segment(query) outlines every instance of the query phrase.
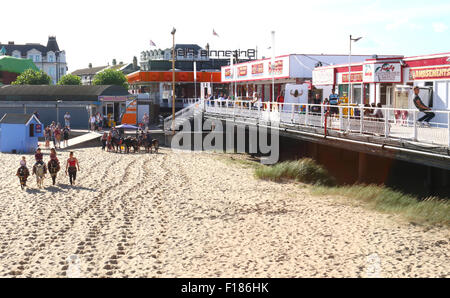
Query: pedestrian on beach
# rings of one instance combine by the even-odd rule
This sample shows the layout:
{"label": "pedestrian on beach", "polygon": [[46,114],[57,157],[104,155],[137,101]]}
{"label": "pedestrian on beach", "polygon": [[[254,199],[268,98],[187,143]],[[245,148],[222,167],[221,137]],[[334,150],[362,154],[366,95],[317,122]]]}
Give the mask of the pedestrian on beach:
{"label": "pedestrian on beach", "polygon": [[66,112],[64,116],[65,124],[66,127],[70,128],[70,124],[71,116],[69,113],[70,112]]}
{"label": "pedestrian on beach", "polygon": [[95,131],[95,127],[96,119],[95,115],[92,115],[90,119],[90,127],[91,131]]}
{"label": "pedestrian on beach", "polygon": [[50,148],[50,140],[51,130],[49,126],[47,126],[44,131],[45,144],[45,148]]}
{"label": "pedestrian on beach", "polygon": [[63,136],[64,143],[64,147],[68,147],[68,142],[70,134],[70,130],[69,126],[65,126],[62,132]]}
{"label": "pedestrian on beach", "polygon": [[54,133],[56,142],[55,144],[55,148],[56,148],[60,149],[61,147],[60,142],[61,144],[61,131],[60,124],[58,123],[55,129]]}
{"label": "pedestrian on beach", "polygon": [[55,149],[56,148],[52,148],[50,152],[50,160],[55,160],[59,165],[59,161],[57,157],[57,153]]}
{"label": "pedestrian on beach", "polygon": [[108,136],[107,132],[104,132],[101,138],[102,148],[103,151],[105,151],[107,144]]}
{"label": "pedestrian on beach", "polygon": [[146,112],[143,117],[143,122],[145,130],[146,129],[148,129],[150,120],[149,116]]}
{"label": "pedestrian on beach", "polygon": [[429,122],[433,119],[435,118],[435,113],[431,112],[433,110],[432,109],[424,104],[419,95],[420,91],[420,88],[416,86],[414,90],[415,97],[414,97],[413,101],[417,109],[421,112],[426,113],[423,117],[418,120],[418,124],[421,126],[430,127],[430,126]]}
{"label": "pedestrian on beach", "polygon": [[69,157],[66,164],[66,175],[69,174],[69,180],[71,185],[74,185],[76,180],[77,171],[80,171],[79,163],[77,159],[77,158],[74,157],[74,153],[72,152],[70,152]]}

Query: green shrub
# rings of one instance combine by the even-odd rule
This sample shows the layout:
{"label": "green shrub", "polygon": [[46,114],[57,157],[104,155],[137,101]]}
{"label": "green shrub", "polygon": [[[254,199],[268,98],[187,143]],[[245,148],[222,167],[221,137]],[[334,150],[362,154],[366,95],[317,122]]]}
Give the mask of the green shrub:
{"label": "green shrub", "polygon": [[255,171],[255,176],[258,178],[277,182],[285,179],[289,180],[293,180],[308,184],[331,186],[336,184],[335,180],[328,172],[325,168],[319,165],[313,159],[303,159],[298,161],[290,161],[277,164],[273,166],[264,166],[258,167]]}

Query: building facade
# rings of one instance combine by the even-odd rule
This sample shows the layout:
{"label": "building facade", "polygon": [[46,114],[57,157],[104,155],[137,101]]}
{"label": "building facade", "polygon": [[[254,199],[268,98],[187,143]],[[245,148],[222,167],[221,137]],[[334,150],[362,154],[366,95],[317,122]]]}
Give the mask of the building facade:
{"label": "building facade", "polygon": [[120,122],[121,116],[126,110],[127,103],[131,100],[130,95],[127,89],[123,87],[110,85],[104,86],[61,86],[25,85],[8,85],[6,86],[0,86],[0,117],[7,113],[23,114],[36,112],[40,115],[39,119],[44,125],[48,125],[53,121],[64,124],[64,113],[69,112],[71,116],[71,128],[82,129],[88,128],[88,121],[90,116],[99,112],[107,117],[115,123]]}
{"label": "building facade", "polygon": [[23,58],[32,60],[37,67],[51,77],[53,84],[56,84],[60,79],[63,76],[67,73],[67,67],[66,54],[64,50],[60,50],[60,49],[55,36],[50,36],[46,46],[36,43],[17,44],[13,41],[10,41],[6,44],[0,44],[0,48],[4,47],[6,50],[6,55],[18,58]]}
{"label": "building facade", "polygon": [[[312,83],[313,71],[316,65],[334,65],[348,61],[348,56],[344,55],[303,54],[292,54],[280,56],[274,58],[274,67],[272,67],[272,58],[263,59],[222,67],[221,71],[222,83],[228,84],[229,90],[225,93],[220,95],[231,96],[235,95],[239,99],[251,98],[255,92],[264,101],[274,101],[285,89],[287,85],[309,84],[309,98],[311,98],[312,92]],[[358,55],[352,57],[356,61],[362,61],[370,57]],[[216,98],[220,94],[214,94]],[[324,92],[331,92],[331,87],[330,90]]]}

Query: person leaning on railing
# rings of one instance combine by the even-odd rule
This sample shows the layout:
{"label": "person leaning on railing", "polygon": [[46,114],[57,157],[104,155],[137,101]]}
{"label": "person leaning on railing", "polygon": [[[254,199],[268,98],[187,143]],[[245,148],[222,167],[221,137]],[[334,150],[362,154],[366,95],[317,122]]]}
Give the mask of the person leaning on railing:
{"label": "person leaning on railing", "polygon": [[413,101],[417,109],[421,112],[425,113],[425,116],[424,116],[418,120],[418,124],[430,127],[429,121],[430,122],[434,117],[435,119],[435,115],[432,111],[431,113],[431,108],[430,108],[423,103],[419,95],[420,91],[420,88],[416,86],[414,90],[415,97],[414,97]]}

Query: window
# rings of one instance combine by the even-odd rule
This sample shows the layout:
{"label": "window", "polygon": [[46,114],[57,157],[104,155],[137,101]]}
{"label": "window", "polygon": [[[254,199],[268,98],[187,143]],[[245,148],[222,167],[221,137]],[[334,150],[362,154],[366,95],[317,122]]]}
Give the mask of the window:
{"label": "window", "polygon": [[41,62],[41,56],[39,55],[35,55],[34,58],[35,58],[34,62]]}
{"label": "window", "polygon": [[54,62],[54,56],[51,54],[49,54],[48,57],[48,62]]}

